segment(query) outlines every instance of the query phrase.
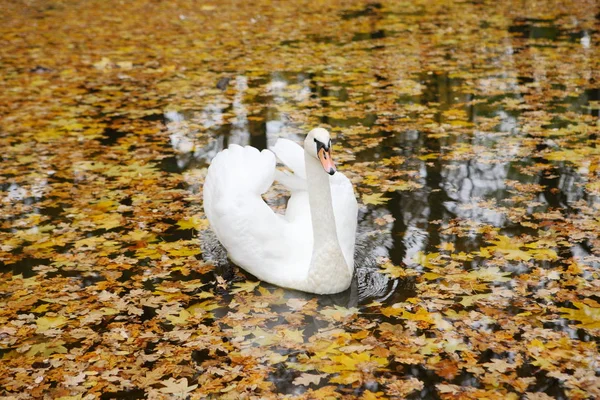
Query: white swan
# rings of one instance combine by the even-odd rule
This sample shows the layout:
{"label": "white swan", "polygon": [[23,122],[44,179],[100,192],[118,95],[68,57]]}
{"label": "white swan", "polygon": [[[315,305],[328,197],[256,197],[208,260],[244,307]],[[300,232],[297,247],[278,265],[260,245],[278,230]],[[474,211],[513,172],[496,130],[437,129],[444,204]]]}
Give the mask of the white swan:
{"label": "white swan", "polygon": [[[331,142],[329,132],[321,127],[310,131],[304,142],[304,148],[289,140],[279,139],[272,149],[260,152],[254,147],[233,145],[216,156],[209,167],[203,190],[205,213],[217,237],[226,249],[233,262],[260,279],[280,286],[318,294],[329,294],[344,291],[350,286],[354,269],[354,252],[358,207],[351,182],[342,174],[336,171],[331,155]],[[264,201],[261,196],[272,184],[275,178],[292,192],[284,215],[276,214]],[[275,155],[284,164],[292,170],[293,174],[277,171]]]}

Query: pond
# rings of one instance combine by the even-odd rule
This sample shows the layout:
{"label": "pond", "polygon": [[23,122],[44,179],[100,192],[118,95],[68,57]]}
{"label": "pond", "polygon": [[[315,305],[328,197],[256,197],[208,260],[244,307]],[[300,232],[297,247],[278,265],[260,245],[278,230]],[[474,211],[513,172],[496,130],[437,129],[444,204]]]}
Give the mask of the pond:
{"label": "pond", "polygon": [[[600,5],[593,1],[461,1],[219,2],[164,1],[80,2],[68,0],[4,4],[0,27],[0,213],[0,391],[9,398],[240,398],[577,399],[600,398],[600,83]],[[341,294],[322,296],[283,289],[261,282],[226,260],[203,213],[202,188],[211,158],[232,143],[269,149],[281,137],[299,142],[317,125],[330,130],[337,167],[352,181],[359,204],[359,255],[351,288]],[[277,183],[263,198],[282,213],[289,194]]]}

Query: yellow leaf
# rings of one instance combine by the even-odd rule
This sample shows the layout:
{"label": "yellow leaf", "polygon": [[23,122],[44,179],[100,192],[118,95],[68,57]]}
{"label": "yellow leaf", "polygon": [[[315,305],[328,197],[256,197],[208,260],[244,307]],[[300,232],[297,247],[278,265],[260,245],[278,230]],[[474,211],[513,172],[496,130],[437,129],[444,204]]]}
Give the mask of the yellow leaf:
{"label": "yellow leaf", "polygon": [[149,243],[158,241],[157,240],[157,238],[155,234],[151,232],[144,231],[139,229],[134,229],[136,230],[131,231],[126,235],[123,236],[123,239],[132,241],[137,242],[143,241]]}
{"label": "yellow leaf", "polygon": [[244,292],[252,293],[256,287],[260,284],[260,281],[256,281],[254,282],[250,281],[246,281],[241,283],[237,283],[234,285],[234,289],[233,289],[229,292],[233,294],[237,293]]}
{"label": "yellow leaf", "polygon": [[103,199],[93,204],[93,208],[103,212],[113,211],[117,209],[119,205],[118,201],[107,199]]}
{"label": "yellow leaf", "polygon": [[120,61],[115,64],[119,67],[119,68],[127,70],[132,68],[133,66],[133,65],[132,61]]}
{"label": "yellow leaf", "polygon": [[388,261],[389,262],[386,262],[382,265],[380,265],[380,272],[392,277],[397,278],[403,277],[407,276],[405,270],[401,267],[395,265]]}
{"label": "yellow leaf", "polygon": [[320,312],[323,315],[330,317],[335,320],[340,321],[350,316],[354,315],[358,313],[358,308],[349,308],[349,309],[335,305],[333,309],[329,308],[325,309]]}
{"label": "yellow leaf", "polygon": [[481,268],[477,270],[472,271],[467,274],[466,279],[471,279],[478,280],[486,282],[505,282],[511,280],[509,272],[501,272],[498,267],[489,267],[485,268]]}
{"label": "yellow leaf", "polygon": [[41,343],[32,345],[30,349],[27,351],[26,356],[31,357],[41,354],[42,356],[47,357],[51,355],[56,353],[63,354],[67,353],[67,349],[63,346],[64,342],[62,341],[58,341],[54,343]]}
{"label": "yellow leaf", "polygon": [[361,400],[377,400],[388,399],[388,397],[383,394],[385,393],[380,391],[375,393],[368,390],[364,392],[362,398],[361,396]]}
{"label": "yellow leaf", "polygon": [[543,369],[550,370],[554,369],[554,368],[551,361],[544,357],[540,356],[533,355],[534,361],[531,361],[531,364],[539,367]]}
{"label": "yellow leaf", "polygon": [[186,257],[193,256],[201,253],[201,249],[199,248],[188,248],[182,247],[184,248],[176,249],[177,248],[167,250],[168,253],[173,256]]}
{"label": "yellow leaf", "polygon": [[184,309],[185,310],[181,310],[178,316],[170,315],[166,317],[171,323],[175,325],[179,325],[187,323],[187,320],[191,317],[191,313]]}
{"label": "yellow leaf", "polygon": [[207,219],[202,219],[198,216],[194,216],[189,218],[185,218],[178,221],[177,224],[182,230],[193,229],[200,231],[208,228],[209,224]]}
{"label": "yellow leaf", "polygon": [[363,204],[367,204],[378,205],[386,204],[390,199],[390,198],[385,197],[384,198],[382,193],[375,193],[370,195],[364,194],[362,196]]}
{"label": "yellow leaf", "polygon": [[423,161],[432,160],[430,159],[435,159],[440,155],[437,153],[431,153],[423,155],[416,157]]}
{"label": "yellow leaf", "polygon": [[30,311],[32,312],[37,313],[42,313],[48,311],[50,304],[43,304],[39,306],[38,306]]}
{"label": "yellow leaf", "polygon": [[503,235],[499,235],[492,240],[493,246],[485,247],[480,249],[480,252],[474,253],[485,258],[491,257],[496,252],[501,253],[507,260],[522,261],[529,261],[533,256],[527,252],[520,249],[522,245],[518,240]]}
{"label": "yellow leaf", "polygon": [[211,311],[220,307],[219,303],[214,303],[211,301],[203,301],[205,302],[195,304],[185,309],[188,311],[188,312],[196,317],[201,315],[205,318],[212,318],[215,316],[209,311]]}
{"label": "yellow leaf", "polygon": [[411,313],[405,310],[404,309],[400,318],[415,321],[421,321],[426,322],[431,324],[434,322],[431,314],[426,310],[422,308],[421,308],[415,313]]}
{"label": "yellow leaf", "polygon": [[98,228],[102,228],[108,230],[121,226],[123,219],[121,215],[117,213],[110,213],[108,214],[103,214],[92,216],[92,219]]}
{"label": "yellow leaf", "polygon": [[393,316],[398,316],[402,314],[404,310],[401,305],[397,303],[390,307],[387,307],[381,308],[381,312],[384,316],[388,317]]}
{"label": "yellow leaf", "polygon": [[557,260],[558,258],[558,254],[552,249],[535,249],[528,252],[532,254],[534,259],[539,260],[548,261]]}
{"label": "yellow leaf", "polygon": [[339,375],[334,377],[330,379],[329,380],[330,383],[336,383],[345,385],[349,385],[360,380],[362,378],[362,374],[360,372],[348,371],[341,371]]}
{"label": "yellow leaf", "polygon": [[147,257],[151,259],[159,259],[161,258],[163,253],[156,246],[152,245],[147,247],[141,248],[136,250],[136,254],[135,254],[137,258],[142,259]]}
{"label": "yellow leaf", "polygon": [[452,252],[455,250],[455,246],[454,243],[450,242],[442,242],[439,246],[440,250]]}
{"label": "yellow leaf", "polygon": [[480,300],[489,298],[492,294],[493,293],[488,293],[486,294],[479,294],[468,296],[464,296],[459,303],[466,307],[468,307]]}
{"label": "yellow leaf", "polygon": [[582,323],[575,326],[591,329],[600,329],[600,308],[590,307],[583,303],[579,302],[572,302],[577,309],[566,308],[562,307],[558,310],[562,312],[561,317],[567,319],[572,320],[579,321]]}
{"label": "yellow leaf", "polygon": [[436,273],[431,272],[427,272],[422,275],[423,278],[429,280],[434,280],[439,278],[443,275],[440,275]]}
{"label": "yellow leaf", "polygon": [[293,342],[301,344],[304,343],[303,330],[295,330],[287,329],[282,331],[285,339],[290,341]]}
{"label": "yellow leaf", "polygon": [[426,254],[420,251],[415,254],[413,259],[415,262],[427,268],[431,268],[442,263],[442,261],[439,257],[441,253],[434,253]]}
{"label": "yellow leaf", "polygon": [[36,322],[37,328],[36,333],[42,333],[50,329],[58,328],[68,322],[68,318],[61,316],[53,317],[49,317],[45,316],[37,319]]}
{"label": "yellow leaf", "polygon": [[410,191],[422,188],[424,186],[423,185],[414,181],[405,181],[401,180],[401,181],[395,183],[387,187],[386,190],[387,192],[402,191]]}
{"label": "yellow leaf", "polygon": [[250,332],[255,336],[251,341],[262,346],[267,346],[280,341],[279,337],[273,333],[264,330],[260,328],[256,328]]}
{"label": "yellow leaf", "polygon": [[119,313],[119,311],[117,309],[108,307],[104,307],[99,310],[105,315],[114,315]]}

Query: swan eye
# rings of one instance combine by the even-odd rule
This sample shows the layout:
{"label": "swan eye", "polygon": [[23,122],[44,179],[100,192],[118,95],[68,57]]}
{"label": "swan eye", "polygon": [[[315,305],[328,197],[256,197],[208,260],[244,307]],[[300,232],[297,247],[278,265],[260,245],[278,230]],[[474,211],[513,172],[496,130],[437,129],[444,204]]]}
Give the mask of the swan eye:
{"label": "swan eye", "polygon": [[331,146],[331,139],[329,140],[327,145],[326,145],[320,141],[318,139],[314,138],[317,148],[317,153],[321,148],[325,150],[326,152],[329,151],[329,150]]}

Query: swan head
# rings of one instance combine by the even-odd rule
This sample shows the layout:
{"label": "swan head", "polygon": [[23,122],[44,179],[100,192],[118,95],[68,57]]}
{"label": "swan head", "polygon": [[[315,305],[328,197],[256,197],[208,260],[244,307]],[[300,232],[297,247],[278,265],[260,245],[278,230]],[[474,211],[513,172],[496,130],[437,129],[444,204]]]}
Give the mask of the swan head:
{"label": "swan head", "polygon": [[304,142],[304,149],[306,153],[315,158],[320,162],[324,169],[328,174],[333,175],[336,171],[335,165],[331,156],[331,140],[329,132],[323,128],[315,128],[309,132]]}

